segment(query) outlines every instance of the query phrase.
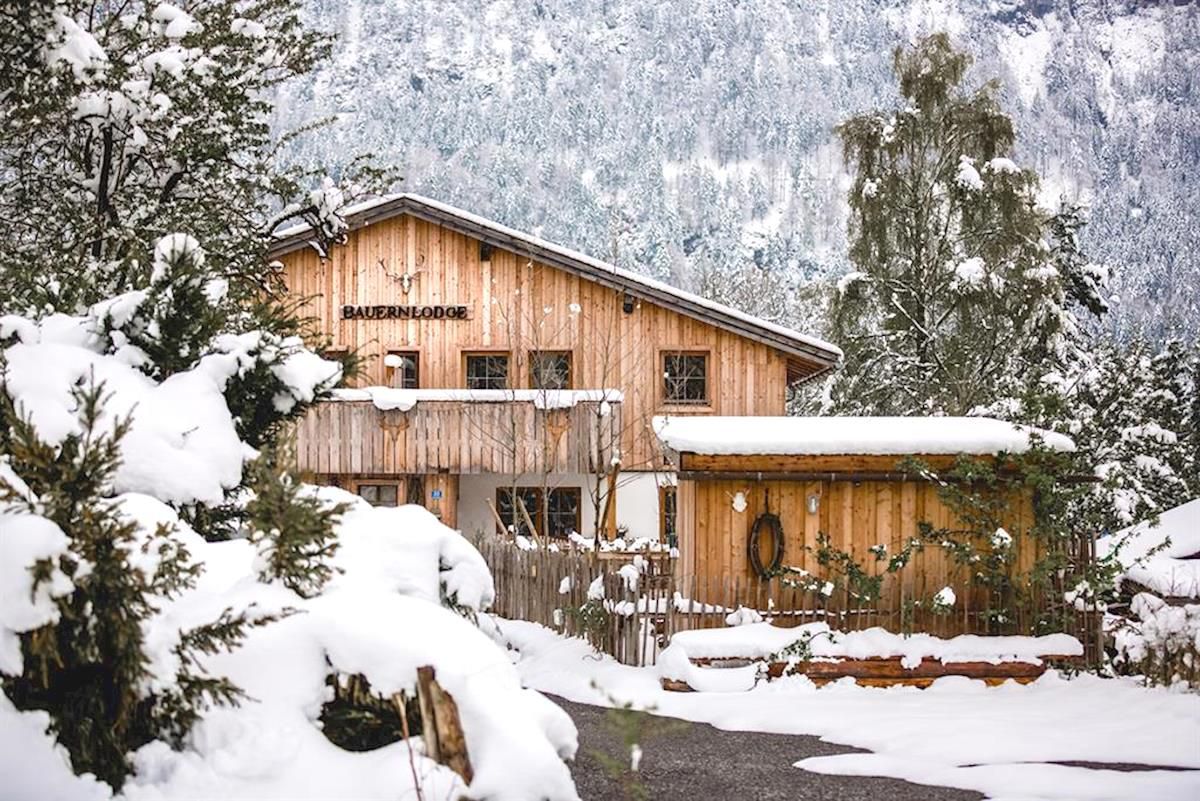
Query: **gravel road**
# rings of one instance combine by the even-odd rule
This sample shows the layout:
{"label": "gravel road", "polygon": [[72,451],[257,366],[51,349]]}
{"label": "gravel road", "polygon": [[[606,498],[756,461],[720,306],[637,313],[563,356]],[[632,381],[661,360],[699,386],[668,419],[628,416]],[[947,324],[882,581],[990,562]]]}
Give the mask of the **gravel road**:
{"label": "gravel road", "polygon": [[607,715],[608,709],[553,699],[572,716],[580,732],[580,749],[572,771],[583,801],[619,801],[642,798],[657,801],[730,801],[737,799],[764,801],[975,801],[984,797],[975,792],[913,784],[895,779],[814,774],[794,767],[793,763],[806,757],[850,753],[856,749],[821,742],[817,737],[726,731],[708,725],[655,716],[642,728],[641,743],[644,753],[638,774],[644,793],[633,794],[604,762],[609,761],[628,767],[629,756],[618,731]]}

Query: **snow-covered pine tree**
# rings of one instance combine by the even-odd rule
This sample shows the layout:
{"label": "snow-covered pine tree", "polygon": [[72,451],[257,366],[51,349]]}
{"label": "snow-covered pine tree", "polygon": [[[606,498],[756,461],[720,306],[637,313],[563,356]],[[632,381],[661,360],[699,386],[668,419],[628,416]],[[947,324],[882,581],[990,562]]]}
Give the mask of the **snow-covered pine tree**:
{"label": "snow-covered pine tree", "polygon": [[[269,129],[271,88],[308,71],[329,52],[329,37],[303,28],[297,0],[201,0],[184,4],[142,1],[100,5],[82,0],[38,0],[0,5],[0,23],[20,33],[21,45],[0,50],[0,96],[5,122],[0,128],[0,266],[7,279],[0,293],[3,306],[71,312],[151,282],[153,244],[167,234],[185,230],[208,250],[207,273],[228,282],[231,301],[245,301],[277,286],[277,275],[264,267],[271,234],[289,219],[302,218],[314,225],[316,239],[327,242],[341,235],[342,223],[336,213],[347,197],[332,184],[311,189],[315,175],[281,165]],[[355,167],[347,175],[348,184],[377,175]]]}
{"label": "snow-covered pine tree", "polygon": [[1099,312],[1099,276],[1079,255],[1075,239],[1080,219],[1072,208],[1056,218],[1035,206],[1038,176],[1009,159],[1015,138],[1013,124],[997,103],[995,81],[970,91],[962,85],[971,56],[955,50],[945,34],[935,34],[910,49],[896,49],[894,63],[903,106],[853,117],[838,127],[846,160],[856,171],[849,197],[852,272],[840,280],[832,305],[832,336],[846,351],[846,366],[835,380],[831,399],[836,410],[853,413],[902,414],[940,412],[961,414],[992,403],[1046,369],[1046,359],[1064,355],[1062,337],[1073,327],[1066,301],[1077,299]]}
{"label": "snow-covered pine tree", "polygon": [[112,423],[102,419],[103,387],[92,385],[75,389],[79,428],[55,445],[42,440],[31,421],[19,414],[7,392],[0,391],[0,450],[5,456],[0,473],[0,509],[23,512],[66,535],[60,555],[35,565],[31,596],[49,598],[55,607],[53,622],[20,635],[21,671],[14,675],[0,674],[0,687],[17,708],[47,710],[57,741],[67,749],[75,773],[92,773],[118,790],[132,770],[128,755],[152,739],[179,743],[209,703],[236,703],[242,693],[226,679],[206,673],[197,657],[237,646],[248,626],[274,619],[227,611],[212,622],[181,631],[172,651],[177,664],[174,676],[162,674],[163,665],[152,665],[144,627],[160,602],[193,585],[198,569],[183,543],[166,524],[149,533],[135,519],[121,515],[118,505],[107,497],[121,457],[120,443],[131,425],[128,417]]}
{"label": "snow-covered pine tree", "polygon": [[289,448],[266,447],[249,469],[251,476],[250,490],[255,494],[246,507],[249,537],[258,549],[259,574],[263,581],[279,581],[302,597],[308,598],[318,593],[333,574],[333,568],[327,563],[339,547],[333,530],[337,521],[347,508],[345,504],[328,505],[307,491],[289,466],[293,460]]}
{"label": "snow-covered pine tree", "polygon": [[[88,313],[106,347],[157,381],[194,366],[206,355],[221,354],[238,361],[239,368],[226,385],[225,397],[244,442],[255,448],[274,441],[284,424],[337,382],[341,373],[331,366],[322,382],[293,381],[297,369],[316,366],[304,343],[319,344],[319,338],[281,297],[279,275],[266,259],[274,232],[290,220],[303,220],[313,225],[315,242],[325,247],[345,233],[339,211],[356,193],[380,186],[386,176],[361,162],[342,175],[349,190],[278,162],[281,141],[270,136],[271,88],[306,71],[328,53],[329,37],[304,29],[297,0],[201,0],[184,4],[136,2],[100,6],[79,0],[0,3],[0,22],[12,25],[18,45],[0,47],[0,104],[4,118],[0,136],[0,267],[6,279],[0,287],[0,311],[36,316]],[[210,536],[228,536],[236,508],[185,510],[191,521]]]}
{"label": "snow-covered pine tree", "polygon": [[1122,342],[1107,340],[1093,343],[1090,363],[1080,374],[1060,387],[1046,390],[1061,399],[1056,419],[1033,420],[1040,424],[1050,424],[1072,435],[1079,450],[1077,460],[1084,469],[1095,472],[1100,481],[1073,502],[1072,522],[1080,531],[1111,532],[1151,517],[1189,499],[1187,445],[1180,436],[1184,425],[1180,408],[1188,404],[1176,394],[1188,395],[1191,390],[1176,379],[1178,349],[1165,350],[1157,355],[1146,341]]}

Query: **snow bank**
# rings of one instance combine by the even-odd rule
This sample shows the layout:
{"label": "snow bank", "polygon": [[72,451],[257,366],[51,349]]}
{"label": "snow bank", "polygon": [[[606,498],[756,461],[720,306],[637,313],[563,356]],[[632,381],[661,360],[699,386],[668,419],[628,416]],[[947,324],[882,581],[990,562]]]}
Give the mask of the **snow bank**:
{"label": "snow bank", "polygon": [[334,390],[332,399],[336,401],[371,401],[379,410],[393,410],[408,411],[422,402],[450,401],[478,403],[531,402],[537,409],[558,409],[573,408],[580,403],[588,402],[601,403],[618,403],[623,401],[622,391],[611,389],[569,390],[547,390],[525,389],[502,390],[440,389],[401,389],[379,386],[349,389],[345,388]]}
{"label": "snow bank", "polygon": [[1023,453],[1031,448],[1035,437],[1040,437],[1044,446],[1061,451],[1074,451],[1074,443],[1064,435],[1020,426],[994,419],[978,417],[779,417],[655,416],[653,426],[660,441],[673,451],[707,454],[880,455],[935,454],[993,454],[998,452]]}
{"label": "snow bank", "polygon": [[[805,770],[893,776],[918,782],[977,790],[992,798],[1065,799],[1088,801],[1127,799],[1191,799],[1200,796],[1200,774],[1193,771],[1153,770],[1122,773],[1045,762],[1121,763],[1199,769],[1200,695],[1144,688],[1137,681],[1081,675],[1068,680],[1053,670],[1027,686],[1010,683],[996,687],[961,677],[938,678],[926,691],[911,687],[871,688],[848,682],[830,683],[819,690],[802,675],[759,684],[745,693],[675,693],[662,690],[656,669],[625,666],[595,652],[583,642],[562,637],[543,627],[518,621],[497,621],[503,640],[518,652],[517,667],[527,685],[578,702],[606,705],[627,703],[665,715],[711,724],[721,729],[819,736],[825,741],[876,752],[800,763]],[[644,742],[643,766],[655,764],[657,745]]]}
{"label": "snow bank", "polygon": [[0,691],[0,776],[2,776],[4,798],[16,799],[52,799],[56,801],[102,801],[111,798],[111,790],[108,785],[95,779],[91,774],[81,777],[73,775],[65,748],[58,745],[46,734],[50,721],[49,715],[41,711],[21,712],[15,709],[5,694]]}
{"label": "snow bank", "polygon": [[[114,491],[145,493],[178,506],[196,503],[215,505],[224,502],[226,491],[239,485],[244,461],[255,454],[239,438],[223,393],[229,380],[253,366],[258,358],[268,358],[282,388],[275,404],[285,412],[297,401],[311,401],[320,387],[339,379],[341,367],[304,350],[299,339],[269,340],[258,332],[218,337],[212,354],[201,357],[194,368],[174,374],[159,383],[135,369],[145,356],[139,349],[125,345],[108,354],[103,328],[127,320],[144,298],[144,293],[134,292],[99,304],[84,316],[53,315],[36,322],[12,315],[0,319],[0,338],[17,340],[3,351],[7,365],[2,381],[19,411],[30,418],[40,438],[54,445],[81,431],[75,392],[79,386],[102,385],[106,396],[100,428],[109,429],[119,418],[132,417],[131,428],[121,444],[122,462],[115,475]],[[113,346],[122,335],[112,330]]]}
{"label": "snow bank", "polygon": [[[1200,559],[1187,558],[1200,553],[1200,498],[1159,514],[1158,523],[1144,522],[1102,538],[1097,542],[1097,553],[1101,556],[1114,554],[1125,568],[1122,578],[1135,582],[1161,595],[1177,597],[1200,598]],[[1168,544],[1152,556],[1146,556],[1169,540]]]}
{"label": "snow bank", "polygon": [[443,525],[432,513],[420,506],[374,507],[355,495],[333,487],[319,487],[312,491],[328,503],[346,503],[351,507],[343,517],[339,532],[339,549],[331,563],[342,572],[331,579],[330,589],[345,587],[347,583],[367,581],[386,590],[437,603],[444,597],[459,606],[478,611],[489,609],[495,597],[494,583],[486,562],[474,546],[457,532]]}
{"label": "snow bank", "polygon": [[[426,799],[469,796],[483,799],[578,798],[563,758],[574,757],[578,737],[568,716],[535,691],[524,689],[507,654],[467,619],[440,604],[444,596],[471,610],[485,609],[494,596],[493,581],[481,556],[465,539],[419,507],[375,508],[339,489],[311,489],[324,500],[351,504],[337,531],[342,548],[333,561],[340,572],[320,595],[306,601],[280,585],[259,582],[254,545],[244,540],[208,544],[180,521],[174,510],[148,495],[126,494],[115,499],[121,514],[135,521],[146,539],[162,522],[175,528],[172,537],[204,568],[196,587],[175,599],[160,599],[161,612],[149,621],[146,634],[155,691],[170,685],[177,665],[173,650],[181,630],[215,618],[223,609],[296,610],[290,617],[252,630],[240,649],[208,658],[205,667],[215,675],[226,675],[252,698],[237,707],[209,709],[179,752],[156,740],[134,753],[135,772],[121,794],[126,799],[325,798],[414,798],[407,745],[401,742],[365,754],[346,752],[329,742],[319,730],[320,707],[329,698],[326,678],[330,672],[365,675],[377,693],[414,692],[417,667],[434,665],[439,683],[457,700],[475,776],[469,788],[452,772],[420,755],[420,738],[414,740],[416,767]],[[47,717],[40,713],[18,713],[0,696],[0,772],[7,788],[63,788],[54,797],[88,799],[108,797],[107,786],[70,775],[64,756],[45,732]],[[4,614],[22,609],[9,603],[12,593],[28,583],[9,582],[10,561],[0,562]],[[155,569],[156,548],[139,553],[134,564],[146,571]],[[33,615],[21,628],[45,623],[45,615]],[[0,545],[10,543],[9,516]],[[40,538],[49,547],[55,542],[52,532]]]}

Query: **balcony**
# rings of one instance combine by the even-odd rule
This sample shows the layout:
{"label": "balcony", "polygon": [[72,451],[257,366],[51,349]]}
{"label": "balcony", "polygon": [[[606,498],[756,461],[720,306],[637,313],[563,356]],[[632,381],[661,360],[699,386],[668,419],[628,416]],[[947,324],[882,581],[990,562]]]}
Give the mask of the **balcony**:
{"label": "balcony", "polygon": [[621,394],[613,390],[550,391],[530,390],[402,390],[374,388],[338,391],[334,399],[316,404],[296,427],[297,455],[300,470],[317,475],[388,475],[446,473],[459,474],[595,473],[610,464],[621,435]]}

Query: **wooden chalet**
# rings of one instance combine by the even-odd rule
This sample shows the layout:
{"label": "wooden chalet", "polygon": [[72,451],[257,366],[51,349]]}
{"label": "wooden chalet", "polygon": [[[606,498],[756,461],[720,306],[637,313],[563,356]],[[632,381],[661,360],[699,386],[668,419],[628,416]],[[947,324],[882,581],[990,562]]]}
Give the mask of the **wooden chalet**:
{"label": "wooden chalet", "polygon": [[468,534],[503,527],[550,537],[581,533],[675,541],[677,519],[693,515],[677,492],[676,474],[651,426],[655,415],[775,416],[784,414],[788,387],[835,369],[842,353],[835,346],[427,198],[405,193],[361,206],[350,214],[348,241],[325,255],[312,246],[307,228],[282,233],[272,256],[282,263],[288,291],[305,300],[301,311],[316,318],[336,348],[365,356],[365,372],[354,387],[317,406],[297,428],[299,466],[315,480],[345,487],[378,504],[421,503]]}

